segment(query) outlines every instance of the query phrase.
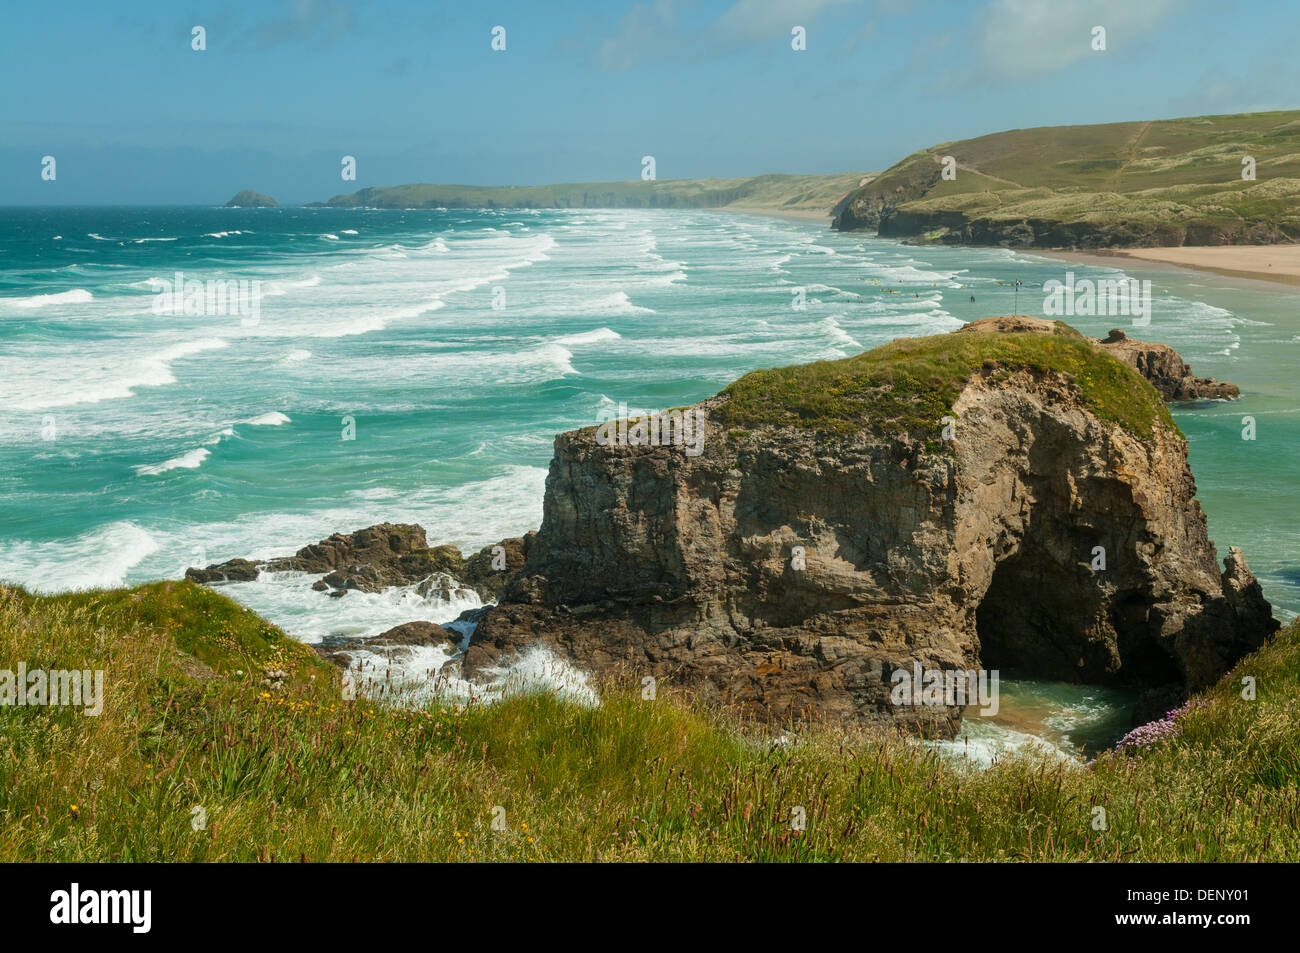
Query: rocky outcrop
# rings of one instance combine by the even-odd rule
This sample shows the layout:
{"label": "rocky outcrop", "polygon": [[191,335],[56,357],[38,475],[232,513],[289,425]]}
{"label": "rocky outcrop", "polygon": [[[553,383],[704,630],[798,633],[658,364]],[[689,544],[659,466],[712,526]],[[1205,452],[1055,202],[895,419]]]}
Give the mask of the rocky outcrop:
{"label": "rocky outcrop", "polygon": [[1179,401],[1205,399],[1234,399],[1240,396],[1239,388],[1233,383],[1193,376],[1191,369],[1174,349],[1162,344],[1130,340],[1122,329],[1114,329],[1099,343],[1102,348],[1143,375],[1167,401]]}
{"label": "rocky outcrop", "polygon": [[346,636],[331,637],[312,647],[321,657],[335,664],[345,667],[350,663],[352,654],[363,650],[384,656],[390,661],[403,661],[410,656],[412,647],[441,647],[450,652],[457,651],[463,638],[460,633],[426,621],[415,621],[402,624],[370,638]]}
{"label": "rocky outcrop", "polygon": [[1187,445],[1148,383],[1094,342],[1059,324],[1030,328],[1013,327],[900,341],[844,361],[753,373],[695,408],[704,416],[704,451],[693,457],[680,447],[612,445],[593,428],[559,435],[547,481],[543,523],[501,604],[485,611],[463,659],[463,673],[473,679],[539,643],[589,672],[670,678],[699,694],[776,721],[803,717],[906,725],[932,735],[952,735],[961,721],[962,707],[903,705],[891,693],[892,673],[920,664],[924,670],[996,669],[1077,682],[1184,689],[1208,686],[1277,627],[1257,583],[1235,548],[1220,573],[1187,461]]}
{"label": "rocky outcrop", "polygon": [[340,590],[354,589],[375,592],[394,586],[414,585],[434,575],[458,570],[462,561],[459,551],[452,547],[429,548],[424,529],[415,524],[395,524],[383,523],[348,534],[336,533],[318,543],[303,547],[294,556],[269,560],[264,567],[269,571],[298,571],[308,573],[327,573],[321,581],[327,587]]}
{"label": "rocky outcrop", "polygon": [[323,575],[313,587],[336,597],[353,590],[376,592],[395,586],[414,586],[420,596],[462,597],[471,589],[484,601],[497,600],[513,575],[522,569],[534,533],[501,541],[467,558],[454,545],[429,546],[425,530],[420,525],[382,523],[346,534],[338,533],[299,550],[294,556],[276,558],[260,563],[241,558],[186,571],[186,578],[205,584],[256,580],[260,571],[292,571]]}
{"label": "rocky outcrop", "polygon": [[278,207],[279,203],[273,198],[262,193],[251,190],[242,190],[226,203],[226,207],[256,208],[261,207]]}
{"label": "rocky outcrop", "polygon": [[238,558],[219,564],[214,564],[204,568],[189,568],[186,572],[186,578],[202,584],[207,584],[256,580],[261,570],[260,565],[246,559]]}

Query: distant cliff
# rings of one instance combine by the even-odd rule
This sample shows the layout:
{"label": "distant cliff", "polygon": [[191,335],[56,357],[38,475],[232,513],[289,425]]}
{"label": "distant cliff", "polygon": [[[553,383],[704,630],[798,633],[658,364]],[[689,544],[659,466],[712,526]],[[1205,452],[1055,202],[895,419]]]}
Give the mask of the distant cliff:
{"label": "distant cliff", "polygon": [[1073,248],[1286,243],[1300,241],[1300,110],[1086,126],[1047,127],[1012,131],[937,145],[906,157],[841,202],[835,209],[834,227],[842,230],[875,229],[881,236],[939,243]]}
{"label": "distant cliff", "polygon": [[476,186],[417,184],[363,189],[355,193],[335,196],[326,205],[333,207],[414,208],[728,208],[741,211],[765,211],[831,215],[834,206],[871,175],[866,173],[846,173],[830,175],[765,175],[746,178],[714,179],[644,180],[535,186]]}
{"label": "distant cliff", "polygon": [[234,196],[230,201],[226,203],[226,207],[278,207],[278,202],[273,198],[262,193],[251,190],[243,190]]}

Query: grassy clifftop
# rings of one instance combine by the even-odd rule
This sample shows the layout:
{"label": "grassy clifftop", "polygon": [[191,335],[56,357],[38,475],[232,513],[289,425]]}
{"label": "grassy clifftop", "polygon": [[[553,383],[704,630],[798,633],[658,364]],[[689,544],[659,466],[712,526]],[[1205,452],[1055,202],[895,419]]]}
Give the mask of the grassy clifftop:
{"label": "grassy clifftop", "polygon": [[[85,717],[79,708],[0,708],[0,755],[7,775],[0,789],[0,861],[515,860],[1286,860],[1300,853],[1296,779],[1300,774],[1300,626],[1284,631],[1180,717],[1181,732],[1131,756],[1105,755],[1091,768],[1017,758],[975,775],[903,740],[813,730],[779,746],[664,687],[656,701],[642,701],[637,686],[606,685],[601,706],[593,709],[539,694],[514,697],[491,707],[402,709],[341,697],[338,672],[251,612],[189,582],[44,598],[0,586],[0,666],[103,669],[106,696],[100,717]],[[1258,699],[1240,698],[1241,676],[1257,679]],[[1105,830],[1094,829],[1097,807],[1106,808]],[[791,825],[798,808],[806,818],[806,830]]]}
{"label": "grassy clifftop", "polygon": [[832,208],[869,175],[864,173],[844,173],[832,175],[765,175],[745,178],[630,181],[532,186],[475,186],[416,184],[367,189],[329,199],[328,206],[341,207],[420,208],[729,208],[736,210],[797,212],[830,216]]}
{"label": "grassy clifftop", "polygon": [[997,374],[1023,367],[1057,372],[1072,380],[1091,412],[1140,436],[1149,435],[1157,423],[1177,430],[1168,408],[1156,390],[1134,370],[1096,347],[1095,343],[1059,321],[1055,332],[958,333],[899,339],[849,358],[750,372],[722,392],[731,398],[716,411],[725,426],[792,425],[836,434],[866,427],[883,438],[902,432],[934,442],[940,436],[942,416],[949,413],[970,376],[982,370]]}
{"label": "grassy clifftop", "polygon": [[[882,235],[957,242],[1051,246],[1160,245],[1291,242],[1300,240],[1300,110],[1139,122],[1021,129],[937,145],[906,157],[850,196],[837,210],[836,228],[877,228]],[[947,155],[956,161],[956,179],[943,179],[941,161]],[[1243,157],[1254,159],[1256,180],[1242,180]]]}

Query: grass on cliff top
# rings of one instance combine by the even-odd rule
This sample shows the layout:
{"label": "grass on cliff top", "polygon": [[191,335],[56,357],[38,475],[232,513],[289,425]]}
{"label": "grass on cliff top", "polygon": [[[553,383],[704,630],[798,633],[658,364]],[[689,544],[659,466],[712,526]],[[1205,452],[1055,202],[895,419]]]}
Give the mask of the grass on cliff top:
{"label": "grass on cliff top", "polygon": [[[834,434],[866,429],[882,437],[903,433],[932,442],[942,436],[941,418],[948,415],[966,382],[979,370],[996,374],[1020,367],[1061,372],[1073,382],[1087,406],[1102,420],[1113,422],[1141,437],[1149,436],[1157,423],[1178,430],[1165,404],[1153,387],[1138,373],[1100,349],[1069,326],[1059,322],[1057,333],[969,332],[899,339],[850,358],[750,372],[723,391],[731,398],[715,412],[724,426],[795,426]],[[996,362],[998,370],[986,368],[987,362]]]}
{"label": "grass on cliff top", "polygon": [[[1300,858],[1300,626],[1293,625],[1204,696],[1207,703],[1182,718],[1183,733],[1136,757],[1105,755],[1091,768],[1020,756],[975,774],[907,741],[822,729],[799,732],[793,744],[774,744],[661,684],[657,701],[641,700],[638,686],[605,688],[602,705],[594,709],[539,694],[516,696],[491,707],[403,709],[341,698],[338,672],[251,612],[194,584],[163,582],[131,589],[41,598],[0,586],[0,668],[103,669],[106,699],[98,718],[74,708],[0,707],[0,861],[270,861],[903,860],[1280,861]],[[280,689],[260,684],[266,665],[290,672]],[[1257,700],[1239,697],[1243,675],[1257,679]],[[1094,830],[1095,807],[1106,808],[1105,830]],[[504,809],[505,830],[491,828],[496,808]],[[807,816],[806,830],[791,825],[796,808]]]}
{"label": "grass on cliff top", "polygon": [[[1277,111],[1151,121],[1019,129],[936,145],[905,157],[855,192],[851,201],[884,202],[918,214],[960,210],[972,219],[1113,223],[1170,228],[1193,226],[1234,229],[1269,223],[1294,240],[1300,233],[1300,216],[1294,194],[1300,186],[1300,111]],[[939,159],[951,155],[959,166],[956,179],[944,180],[939,175]],[[1255,158],[1257,179],[1242,181],[1242,158]]]}

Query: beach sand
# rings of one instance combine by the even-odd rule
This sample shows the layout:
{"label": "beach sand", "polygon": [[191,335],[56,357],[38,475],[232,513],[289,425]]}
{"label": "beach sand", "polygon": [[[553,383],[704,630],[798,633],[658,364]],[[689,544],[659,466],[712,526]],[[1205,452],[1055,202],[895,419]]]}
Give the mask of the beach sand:
{"label": "beach sand", "polygon": [[819,222],[829,225],[833,217],[830,210],[789,209],[779,209],[733,204],[713,209],[719,211],[804,221]]}
{"label": "beach sand", "polygon": [[1259,280],[1300,287],[1300,245],[1252,245],[1248,246],[1194,246],[1121,249],[1102,249],[1076,252],[1070,251],[1042,252],[1062,259],[1114,265],[1113,258],[1126,258],[1219,274],[1225,276]]}

